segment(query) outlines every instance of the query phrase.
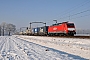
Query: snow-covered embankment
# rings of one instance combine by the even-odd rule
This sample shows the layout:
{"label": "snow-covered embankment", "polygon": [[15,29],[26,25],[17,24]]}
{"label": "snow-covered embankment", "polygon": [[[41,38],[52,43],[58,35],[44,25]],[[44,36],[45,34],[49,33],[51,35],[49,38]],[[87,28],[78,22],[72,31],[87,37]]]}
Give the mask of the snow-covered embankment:
{"label": "snow-covered embankment", "polygon": [[90,59],[90,39],[84,39],[70,38],[60,38],[48,37],[34,36],[19,36],[19,38],[32,42],[40,45],[48,47],[61,51],[66,52],[70,54],[76,55],[87,59]]}

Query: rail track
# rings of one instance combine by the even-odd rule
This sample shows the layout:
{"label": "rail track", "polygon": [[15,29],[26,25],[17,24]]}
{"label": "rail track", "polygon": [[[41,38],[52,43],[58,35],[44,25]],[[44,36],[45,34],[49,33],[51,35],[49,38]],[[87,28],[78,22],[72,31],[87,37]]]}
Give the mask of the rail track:
{"label": "rail track", "polygon": [[63,38],[77,38],[86,39],[90,39],[90,36],[49,36],[47,37],[52,37]]}
{"label": "rail track", "polygon": [[[52,37],[63,38],[77,38],[86,39],[90,39],[90,36],[41,36],[44,37]],[[39,36],[37,35],[30,35],[33,36]],[[29,34],[28,36],[30,36]]]}
{"label": "rail track", "polygon": [[86,39],[90,39],[90,36],[41,36],[44,37],[52,37],[63,38],[77,38]]}

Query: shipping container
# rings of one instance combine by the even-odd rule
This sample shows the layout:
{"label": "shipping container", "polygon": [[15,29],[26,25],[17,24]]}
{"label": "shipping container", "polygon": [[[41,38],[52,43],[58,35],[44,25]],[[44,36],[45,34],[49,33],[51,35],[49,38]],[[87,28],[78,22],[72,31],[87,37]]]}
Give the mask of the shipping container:
{"label": "shipping container", "polygon": [[38,35],[38,33],[39,29],[37,28],[32,28],[32,34],[34,35]]}
{"label": "shipping container", "polygon": [[42,27],[38,27],[38,34],[41,35],[47,35],[48,33],[48,26],[44,26]]}

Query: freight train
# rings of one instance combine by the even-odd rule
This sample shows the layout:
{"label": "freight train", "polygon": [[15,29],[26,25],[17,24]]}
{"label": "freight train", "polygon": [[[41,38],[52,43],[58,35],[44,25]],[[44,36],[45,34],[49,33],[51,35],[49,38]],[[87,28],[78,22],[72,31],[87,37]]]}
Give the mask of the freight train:
{"label": "freight train", "polygon": [[61,23],[57,23],[50,26],[46,26],[33,28],[31,29],[27,29],[25,33],[21,33],[23,34],[28,35],[43,35],[56,36],[74,36],[75,33],[76,35],[76,31],[74,23],[67,22],[63,22]]}

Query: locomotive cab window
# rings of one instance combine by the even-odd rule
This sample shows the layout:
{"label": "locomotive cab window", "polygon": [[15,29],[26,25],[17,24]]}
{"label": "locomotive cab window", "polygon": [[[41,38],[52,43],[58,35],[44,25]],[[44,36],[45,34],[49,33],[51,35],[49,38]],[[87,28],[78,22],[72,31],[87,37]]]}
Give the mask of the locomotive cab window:
{"label": "locomotive cab window", "polygon": [[69,23],[68,22],[67,27],[74,27],[74,24],[73,23]]}

